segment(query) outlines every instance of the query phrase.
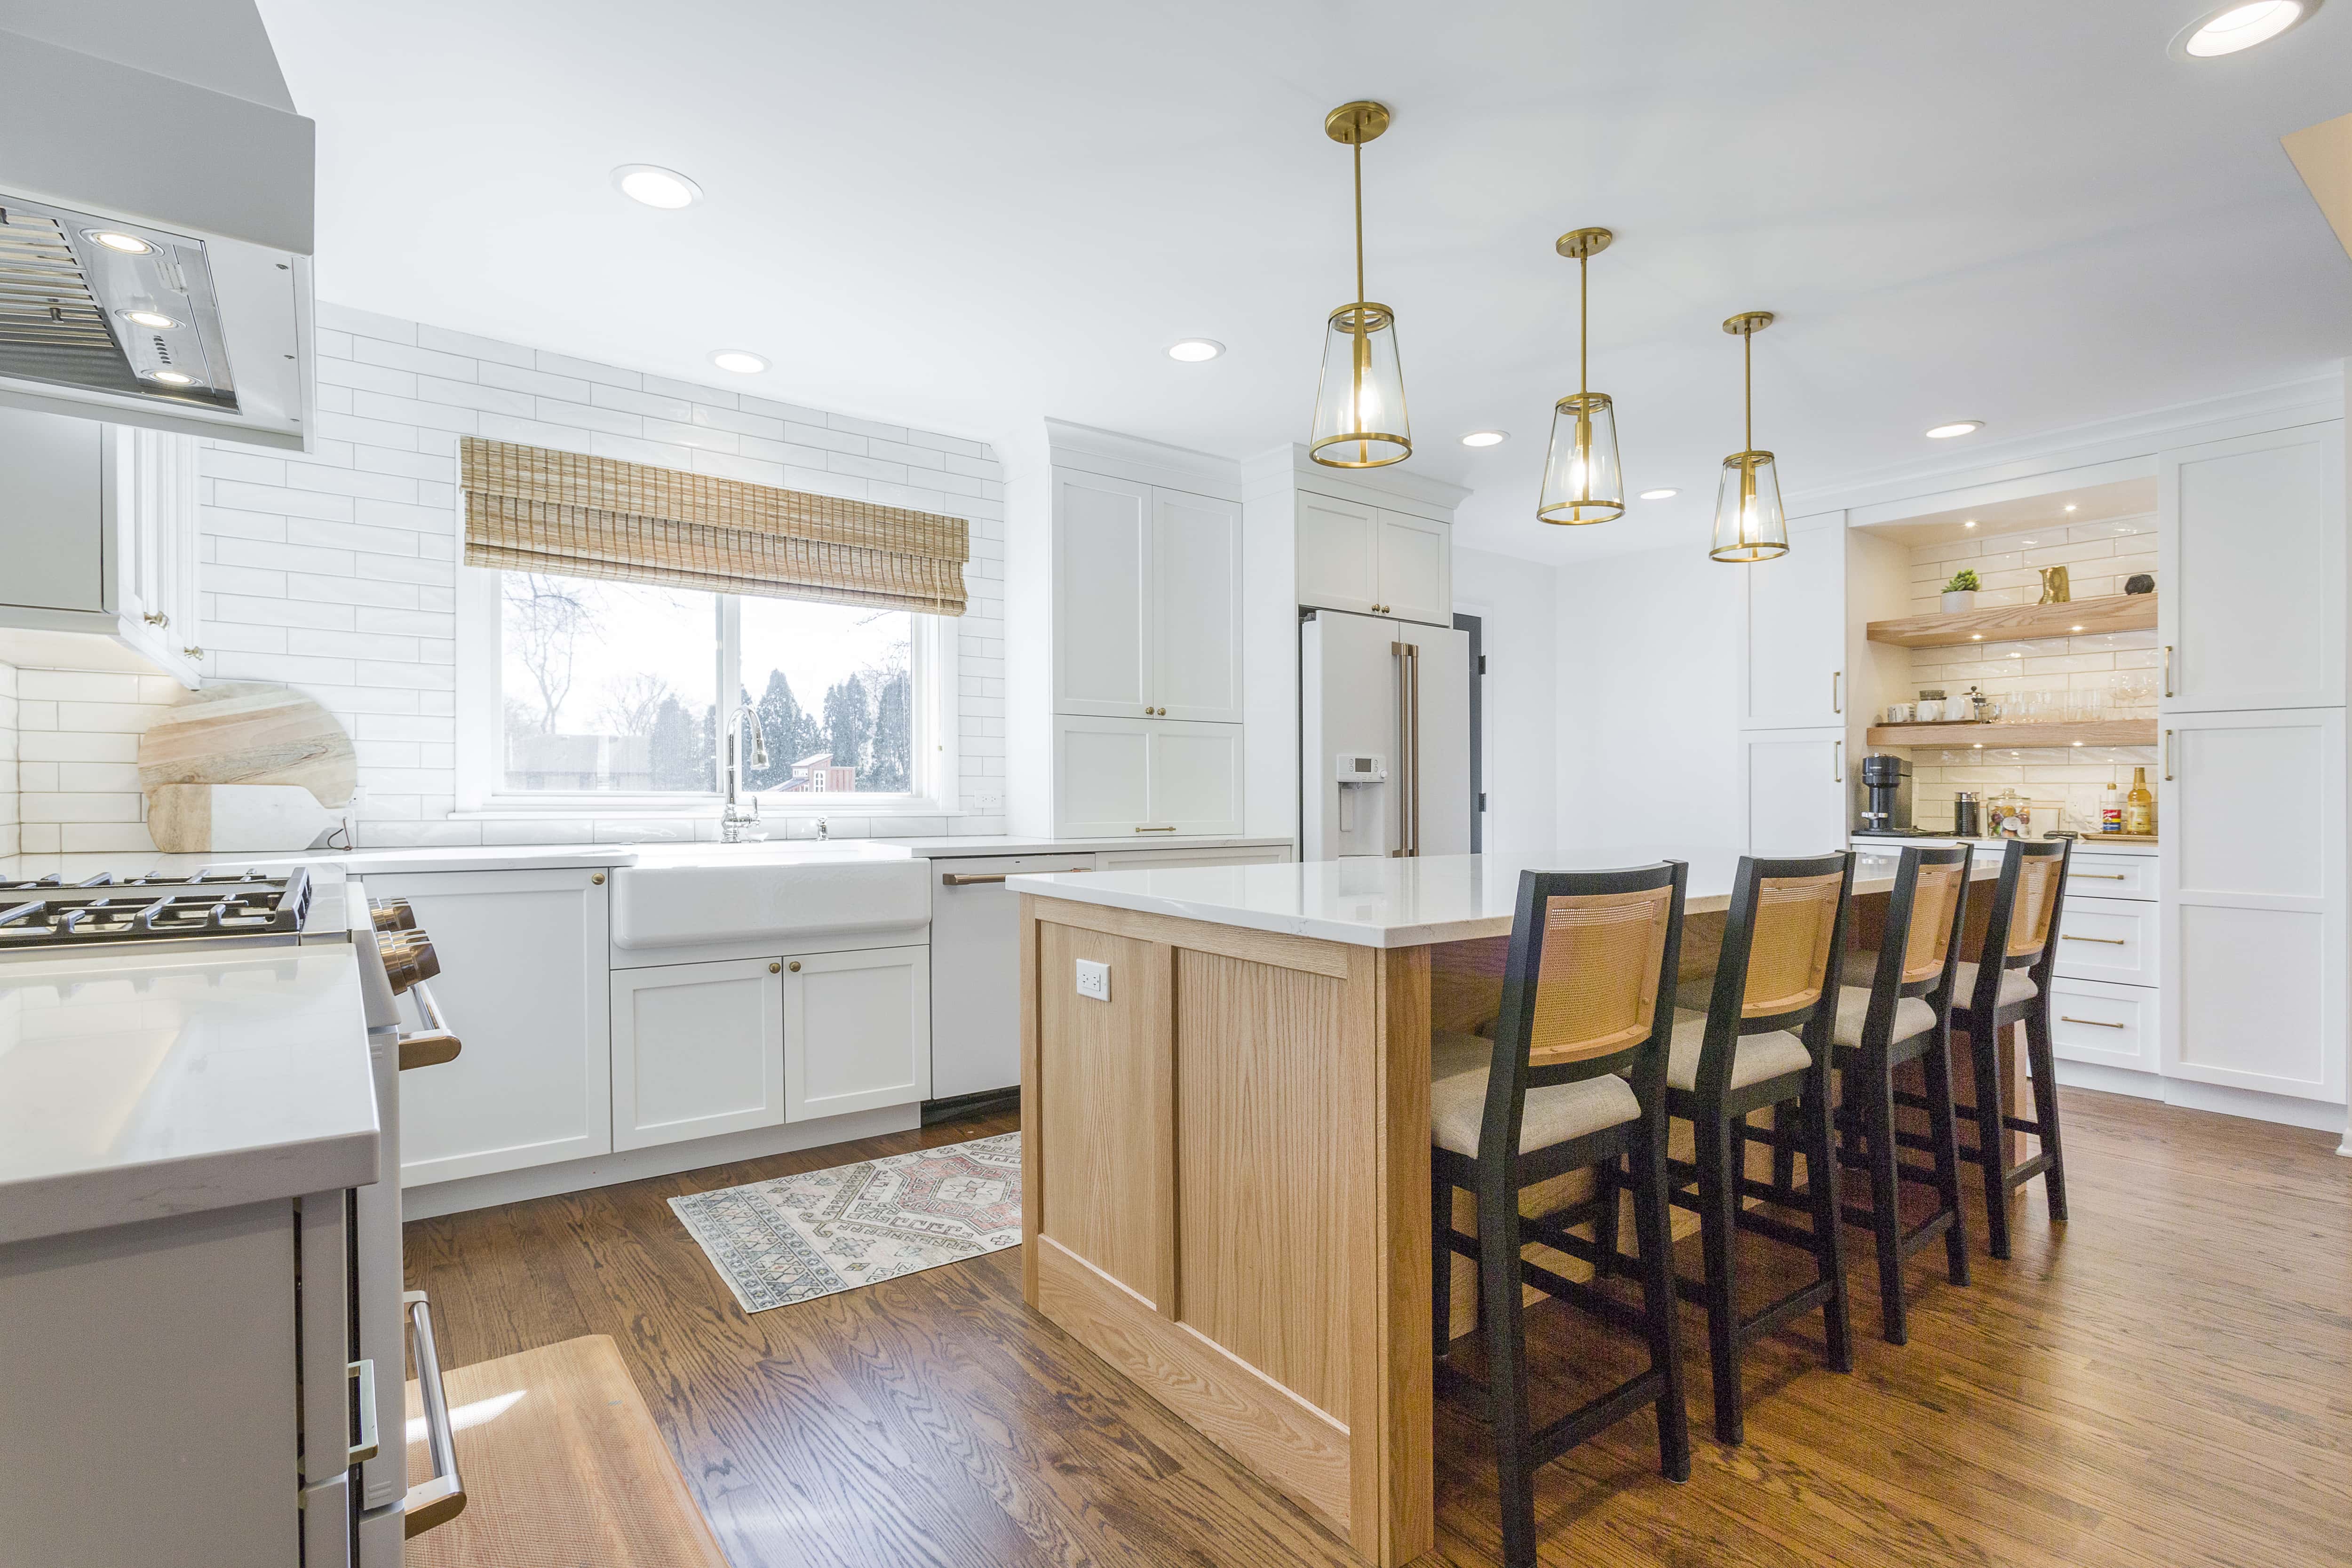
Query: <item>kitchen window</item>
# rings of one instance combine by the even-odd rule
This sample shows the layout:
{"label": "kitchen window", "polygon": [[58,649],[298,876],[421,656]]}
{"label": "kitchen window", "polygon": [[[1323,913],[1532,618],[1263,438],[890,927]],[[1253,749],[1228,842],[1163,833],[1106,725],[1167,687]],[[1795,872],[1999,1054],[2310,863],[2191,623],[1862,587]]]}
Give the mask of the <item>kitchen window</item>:
{"label": "kitchen window", "polygon": [[953,812],[952,624],[940,617],[894,608],[766,597],[516,571],[467,570],[460,574],[459,809],[494,812],[707,815],[722,791],[723,723],[748,701],[765,741],[766,765],[754,763],[749,725],[740,729],[743,792],[770,814],[847,808],[860,815]]}

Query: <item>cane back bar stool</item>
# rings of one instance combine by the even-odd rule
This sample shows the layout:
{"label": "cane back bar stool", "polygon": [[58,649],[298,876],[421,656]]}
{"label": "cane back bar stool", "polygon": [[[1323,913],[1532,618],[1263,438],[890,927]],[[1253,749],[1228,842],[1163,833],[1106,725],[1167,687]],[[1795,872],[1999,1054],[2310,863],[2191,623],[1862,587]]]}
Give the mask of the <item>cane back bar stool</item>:
{"label": "cane back bar stool", "polygon": [[[1853,860],[1847,851],[1817,858],[1739,860],[1708,1008],[1677,1013],[1667,1072],[1667,1110],[1693,1125],[1696,1161],[1668,1161],[1671,1202],[1700,1215],[1705,1276],[1701,1281],[1677,1279],[1678,1291],[1706,1309],[1717,1439],[1737,1446],[1745,1436],[1739,1361],[1745,1343],[1817,1307],[1823,1311],[1830,1364],[1840,1373],[1853,1370],[1846,1284],[1843,1266],[1830,1119],[1829,1077],[1837,1001],[1837,956],[1843,945]],[[1815,1279],[1747,1316],[1738,1312],[1736,1261],[1740,1229],[1801,1248],[1815,1259]],[[1806,1155],[1807,1184],[1799,1192],[1790,1178],[1764,1183],[1745,1175],[1746,1118],[1755,1110],[1794,1100],[1800,1107],[1795,1149]],[[1808,1214],[1805,1228],[1744,1205],[1747,1197]]]}
{"label": "cane back bar stool", "polygon": [[[1671,1261],[1664,1162],[1666,1068],[1686,876],[1682,861],[1593,874],[1522,872],[1494,1038],[1444,1034],[1433,1042],[1432,1088],[1434,1347],[1439,1386],[1473,1389],[1484,1398],[1496,1447],[1505,1563],[1514,1568],[1535,1563],[1533,1477],[1536,1468],[1648,1403],[1657,1413],[1661,1471],[1675,1481],[1688,1479],[1690,1458]],[[1521,1286],[1528,1285],[1647,1339],[1648,1369],[1546,1426],[1531,1428]],[[1642,1306],[1637,1310],[1600,1288],[1570,1279],[1521,1256],[1524,1246],[1539,1242],[1599,1266],[1598,1246],[1567,1229],[1591,1216],[1591,1202],[1548,1216],[1522,1217],[1522,1191],[1573,1170],[1624,1161],[1633,1194],[1639,1257]],[[1451,1257],[1457,1252],[1478,1260],[1487,1382],[1480,1384],[1449,1363]],[[1453,1230],[1454,1188],[1475,1192],[1479,1226],[1475,1239]]]}
{"label": "cane back bar stool", "polygon": [[[1903,1264],[1939,1234],[1946,1244],[1948,1279],[1958,1287],[1969,1283],[1968,1247],[1960,1203],[1957,1133],[1949,1052],[1950,1011],[1956,995],[1972,849],[1965,846],[1904,848],[1867,984],[1843,985],[1834,1032],[1834,1063],[1840,1073],[1839,1162],[1869,1173],[1871,1205],[1843,1207],[1845,1220],[1873,1231],[1879,1275],[1882,1331],[1887,1342],[1901,1346],[1907,1339]],[[1913,1060],[1920,1061],[1932,1170],[1900,1162],[1895,1069]],[[1907,1230],[1902,1225],[1898,1194],[1903,1182],[1931,1187],[1937,1199],[1936,1212]]]}

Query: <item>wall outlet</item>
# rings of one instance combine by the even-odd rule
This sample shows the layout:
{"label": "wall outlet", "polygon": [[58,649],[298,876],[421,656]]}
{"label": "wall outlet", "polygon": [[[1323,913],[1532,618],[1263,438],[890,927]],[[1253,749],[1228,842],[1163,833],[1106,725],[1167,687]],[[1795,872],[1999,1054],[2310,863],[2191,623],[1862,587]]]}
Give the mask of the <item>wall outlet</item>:
{"label": "wall outlet", "polygon": [[1110,968],[1108,963],[1080,959],[1076,962],[1076,988],[1079,995],[1105,1002],[1110,1000]]}

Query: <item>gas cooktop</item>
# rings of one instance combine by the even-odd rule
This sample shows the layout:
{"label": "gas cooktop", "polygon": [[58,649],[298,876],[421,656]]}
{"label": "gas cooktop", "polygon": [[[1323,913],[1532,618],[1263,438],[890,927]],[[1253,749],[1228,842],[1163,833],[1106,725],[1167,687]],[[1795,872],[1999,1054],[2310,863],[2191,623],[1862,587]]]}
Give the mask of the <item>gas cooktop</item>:
{"label": "gas cooktop", "polygon": [[124,942],[266,942],[299,941],[311,904],[311,886],[307,871],[299,866],[281,875],[247,869],[208,868],[187,877],[99,875],[69,884],[55,874],[33,880],[0,881],[0,955],[30,950],[46,952]]}

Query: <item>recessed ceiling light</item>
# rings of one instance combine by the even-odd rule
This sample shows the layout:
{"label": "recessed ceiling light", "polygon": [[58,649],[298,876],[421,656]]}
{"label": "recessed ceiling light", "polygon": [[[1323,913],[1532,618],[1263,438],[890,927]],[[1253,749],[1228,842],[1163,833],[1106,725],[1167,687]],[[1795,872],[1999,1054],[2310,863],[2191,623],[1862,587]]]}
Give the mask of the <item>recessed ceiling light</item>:
{"label": "recessed ceiling light", "polygon": [[1215,359],[1224,352],[1224,345],[1218,342],[1202,338],[1182,340],[1171,345],[1167,351],[1169,357],[1184,363],[1199,363]]}
{"label": "recessed ceiling light", "polygon": [[2174,36],[2169,50],[2176,58],[2189,59],[2209,58],[2239,52],[2272,39],[2297,25],[2317,7],[2316,0],[2256,0],[2228,5],[2204,15]]}
{"label": "recessed ceiling light", "polygon": [[1927,437],[1939,439],[1955,437],[1972,434],[1983,427],[1983,422],[1979,420],[1963,420],[1937,425],[1927,429],[1925,434]]}
{"label": "recessed ceiling light", "polygon": [[1460,437],[1461,444],[1466,447],[1484,448],[1500,445],[1508,438],[1508,433],[1501,430],[1487,429],[1470,432]]}
{"label": "recessed ceiling light", "polygon": [[719,351],[709,355],[710,362],[719,368],[739,374],[758,374],[769,369],[769,362],[762,356],[745,351]]}
{"label": "recessed ceiling light", "polygon": [[154,247],[138,237],[116,231],[85,230],[86,237],[108,248],[128,254],[150,254]]}
{"label": "recessed ceiling light", "polygon": [[1672,498],[1678,494],[1678,489],[1674,488],[1660,488],[1639,492],[1639,499],[1646,500],[1659,500]]}
{"label": "recessed ceiling light", "polygon": [[182,324],[170,316],[151,310],[128,310],[119,312],[122,317],[135,325],[156,330],[166,330],[177,328]]}
{"label": "recessed ceiling light", "polygon": [[172,385],[189,385],[194,384],[194,378],[184,374],[170,370],[158,370],[152,373],[152,379]]}
{"label": "recessed ceiling light", "polygon": [[672,170],[652,164],[624,164],[612,171],[613,183],[620,192],[641,204],[662,210],[677,210],[700,201],[703,190],[691,178]]}

